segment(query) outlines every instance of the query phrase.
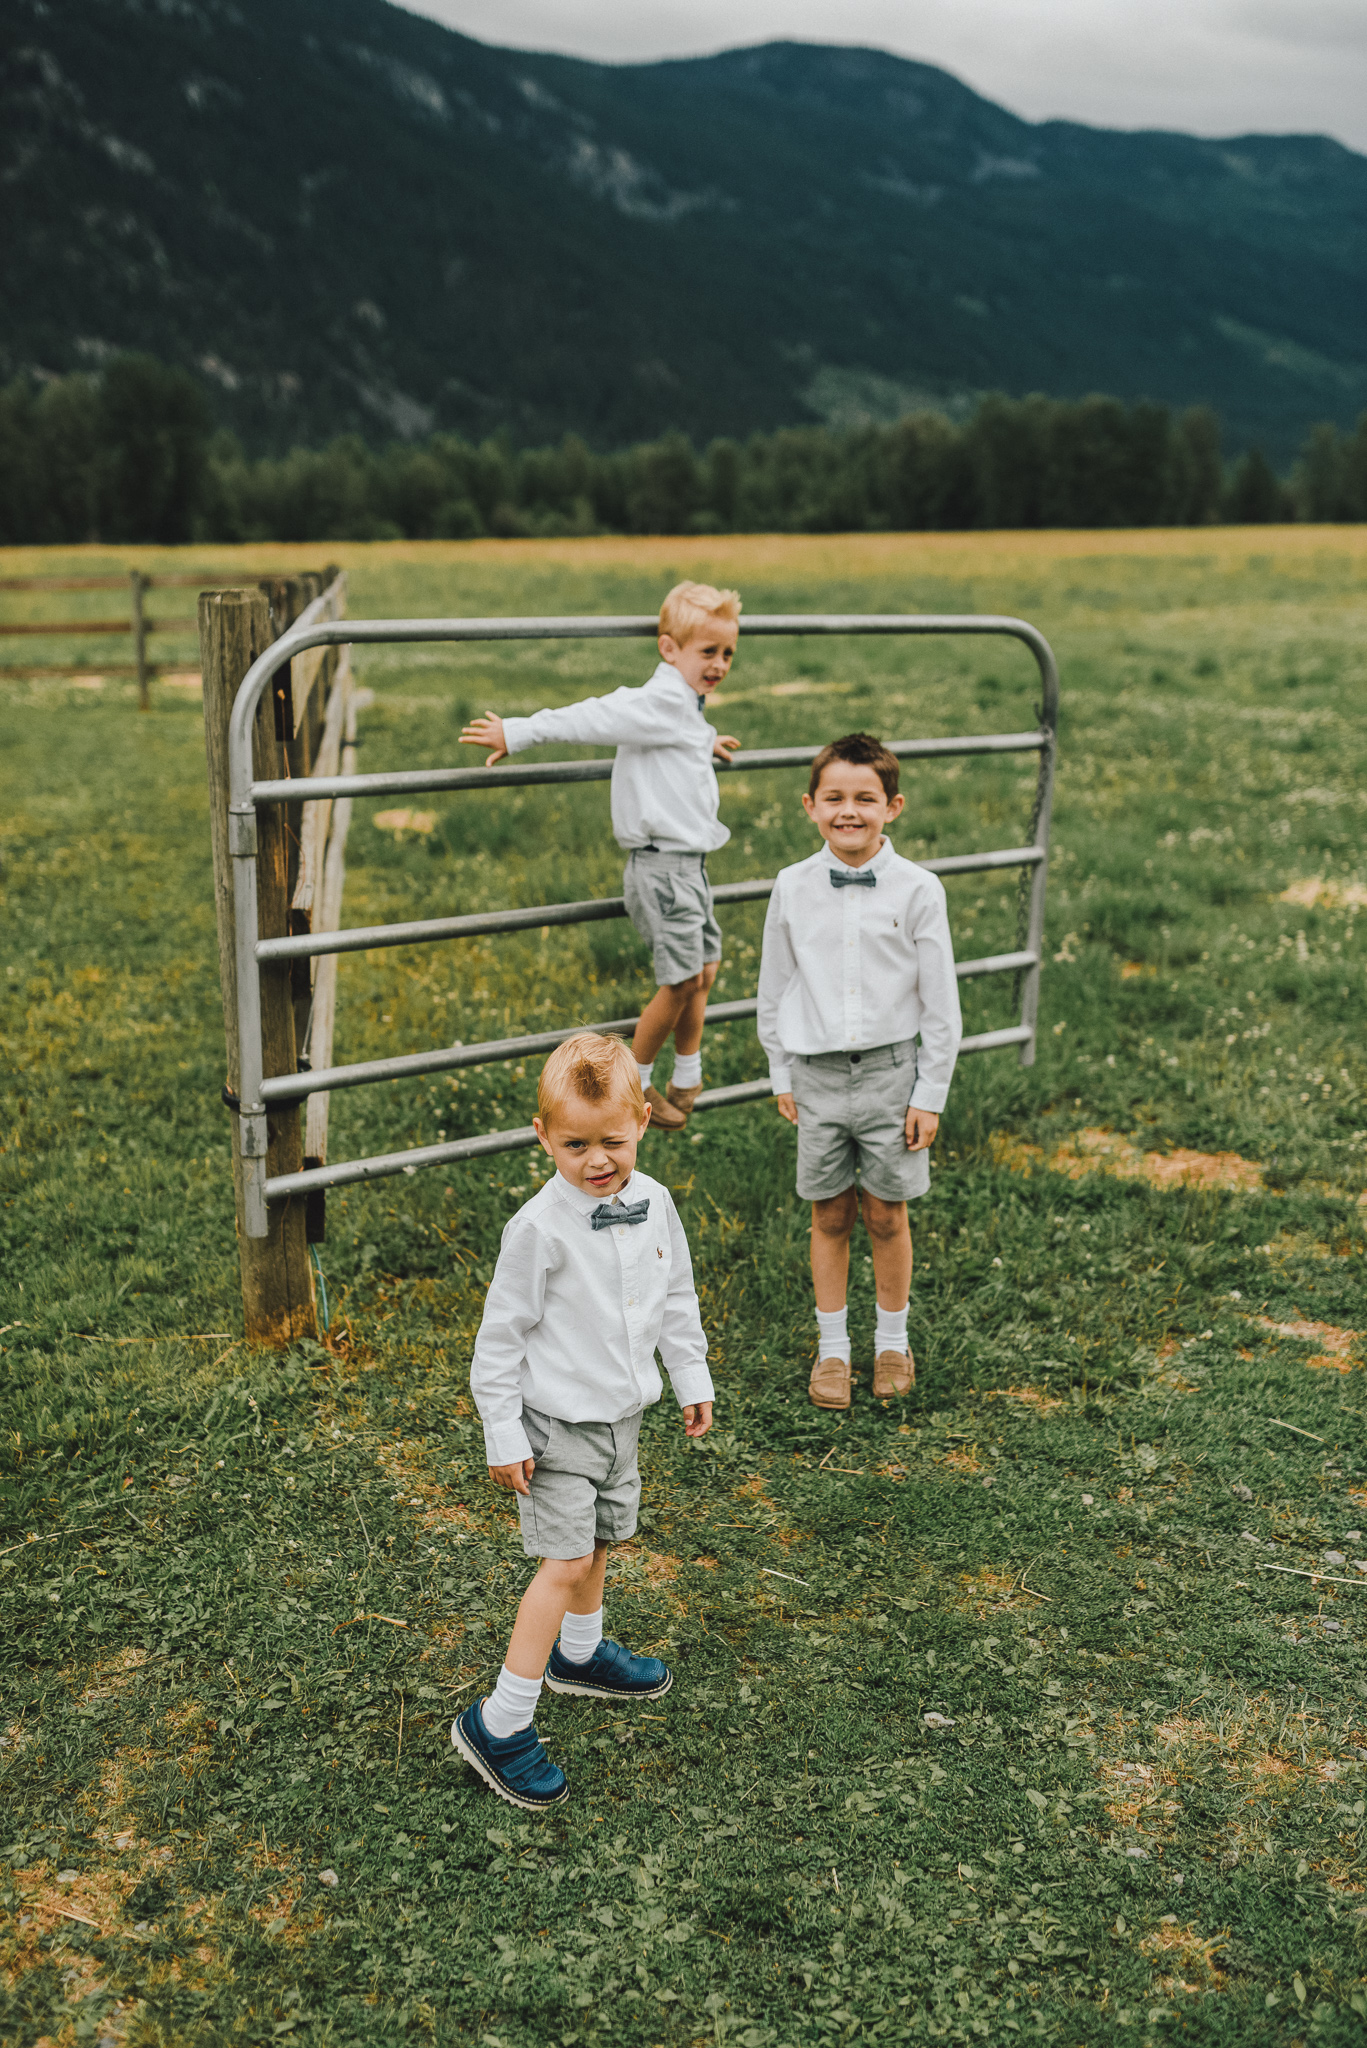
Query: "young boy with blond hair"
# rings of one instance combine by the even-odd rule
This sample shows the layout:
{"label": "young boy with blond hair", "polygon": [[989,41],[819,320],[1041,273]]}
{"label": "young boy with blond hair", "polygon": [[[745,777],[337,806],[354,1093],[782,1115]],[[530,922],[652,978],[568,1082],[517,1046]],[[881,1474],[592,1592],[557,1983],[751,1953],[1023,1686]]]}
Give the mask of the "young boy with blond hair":
{"label": "young boy with blond hair", "polygon": [[[659,664],[646,684],[523,717],[485,715],[463,729],[461,742],[492,747],[486,766],[531,746],[551,741],[617,745],[610,787],[613,834],[629,855],[623,883],[627,915],[652,952],[657,991],[637,1023],[632,1045],[653,1127],[666,1131],[683,1130],[702,1086],[701,1050],[707,997],[719,969],[723,945],[706,870],[707,855],[725,844],[731,834],[719,821],[719,792],[713,759],[727,760],[740,741],[717,733],[703,715],[708,698],[726,678],[736,651],[742,602],[736,592],[685,581],[669,591],[659,611]],[[664,1094],[653,1085],[653,1064],[672,1032],[677,1052],[672,1077]]]}
{"label": "young boy with blond hair", "polygon": [[713,1392],[687,1240],[668,1189],[636,1170],[637,1146],[650,1118],[635,1062],[625,1042],[585,1032],[556,1048],[540,1074],[535,1131],[557,1172],[506,1225],[473,1356],[470,1387],[484,1426],[490,1477],[517,1494],[524,1552],[542,1561],[522,1600],[493,1695],[468,1707],[451,1727],[454,1746],[504,1801],[535,1812],[568,1795],[565,1774],[548,1760],[533,1722],[543,1680],[553,1692],[624,1702],[659,1698],[673,1678],[660,1659],[635,1655],[602,1635],[607,1549],[635,1534],[641,1488],[636,1456],[642,1414],[663,1392],[654,1354],[658,1345],[690,1438],[711,1428]]}
{"label": "young boy with blond hair", "polygon": [[816,755],[803,805],[824,842],[820,852],[779,872],[767,911],[759,977],[757,1025],[779,1111],[798,1129],[797,1193],[812,1204],[811,1253],[819,1343],[808,1394],[816,1407],[844,1410],[850,1406],[852,1348],[846,1324],[850,1237],[861,1208],[871,1244],[877,1306],[873,1393],[882,1400],[910,1392],[916,1370],[906,1331],[913,1255],[906,1203],[929,1191],[929,1152],[947,1096],[963,1031],[944,888],[938,878],[897,854],[884,831],[903,811],[898,761],[879,740],[860,732],[836,740]]}

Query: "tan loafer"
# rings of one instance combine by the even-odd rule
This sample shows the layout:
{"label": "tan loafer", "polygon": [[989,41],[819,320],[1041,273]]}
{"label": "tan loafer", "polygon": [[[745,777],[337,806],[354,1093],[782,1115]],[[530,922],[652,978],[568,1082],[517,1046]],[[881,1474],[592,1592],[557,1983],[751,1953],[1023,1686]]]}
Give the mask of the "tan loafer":
{"label": "tan loafer", "polygon": [[673,1105],[652,1085],[645,1090],[645,1100],[651,1111],[650,1127],[665,1132],[676,1132],[685,1128],[688,1117]]}
{"label": "tan loafer", "polygon": [[685,1088],[676,1088],[672,1081],[667,1086],[665,1093],[667,1102],[680,1112],[686,1120],[691,1113],[696,1099],[701,1092],[701,1084],[695,1087]]}
{"label": "tan loafer", "polygon": [[809,1384],[809,1396],[813,1405],[823,1409],[844,1410],[851,1406],[851,1365],[838,1357],[827,1357],[817,1361],[812,1371]]}
{"label": "tan loafer", "polygon": [[875,1363],[873,1393],[875,1398],[884,1399],[908,1395],[915,1383],[915,1364],[913,1355],[887,1351],[878,1354]]}

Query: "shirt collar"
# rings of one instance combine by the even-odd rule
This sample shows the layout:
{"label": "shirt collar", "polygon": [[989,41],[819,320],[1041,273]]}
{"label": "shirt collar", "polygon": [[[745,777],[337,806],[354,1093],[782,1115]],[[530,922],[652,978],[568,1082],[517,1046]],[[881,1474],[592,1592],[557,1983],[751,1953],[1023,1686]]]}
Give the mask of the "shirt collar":
{"label": "shirt collar", "polygon": [[587,1217],[592,1215],[602,1201],[606,1200],[610,1203],[615,1199],[624,1205],[639,1198],[638,1190],[639,1172],[634,1170],[628,1181],[619,1191],[616,1197],[604,1197],[581,1190],[568,1181],[558,1171],[552,1184],[558,1196],[582,1216]]}
{"label": "shirt collar", "polygon": [[885,833],[879,848],[873,857],[858,868],[851,868],[849,863],[841,861],[831,850],[828,844],[823,844],[823,850],[828,868],[854,873],[874,872],[880,875],[897,855],[889,837]]}
{"label": "shirt collar", "polygon": [[694,690],[679,670],[671,664],[662,660],[650,680],[675,684],[696,706],[700,712],[705,712],[706,700],[705,695]]}

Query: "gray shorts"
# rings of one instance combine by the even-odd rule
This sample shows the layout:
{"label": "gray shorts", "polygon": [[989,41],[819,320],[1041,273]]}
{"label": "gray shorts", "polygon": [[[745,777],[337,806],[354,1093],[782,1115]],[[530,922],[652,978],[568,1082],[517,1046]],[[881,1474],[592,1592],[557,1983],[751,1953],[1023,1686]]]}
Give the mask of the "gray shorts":
{"label": "gray shorts", "polygon": [[569,1422],[523,1407],[523,1423],[535,1459],[529,1497],[517,1495],[525,1555],[568,1560],[589,1554],[597,1541],[622,1542],[635,1534],[641,1491],[637,1454],[641,1421],[640,1410],[615,1423]]}
{"label": "gray shorts", "polygon": [[722,957],[722,934],[716,918],[703,854],[665,852],[655,849],[632,849],[624,875],[624,893],[627,913],[636,931],[652,951],[654,972],[659,986],[674,986],[697,975],[706,963]]}
{"label": "gray shorts", "polygon": [[905,1119],[917,1073],[915,1041],[907,1041],[854,1054],[843,1052],[793,1058],[793,1094],[798,1113],[797,1193],[802,1200],[831,1200],[856,1183],[881,1200],[895,1202],[919,1198],[929,1191],[929,1154],[924,1150],[912,1154],[906,1148]]}

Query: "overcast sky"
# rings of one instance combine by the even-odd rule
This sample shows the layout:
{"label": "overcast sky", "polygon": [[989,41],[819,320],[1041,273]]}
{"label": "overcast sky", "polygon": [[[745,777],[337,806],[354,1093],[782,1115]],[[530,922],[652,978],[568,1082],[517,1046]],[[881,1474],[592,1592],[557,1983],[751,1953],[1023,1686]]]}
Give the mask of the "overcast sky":
{"label": "overcast sky", "polygon": [[866,44],[945,66],[981,92],[1032,119],[1060,115],[1105,126],[1162,127],[1220,136],[1252,131],[1326,133],[1367,152],[1367,0],[643,0],[403,0],[407,6],[491,43],[622,62],[698,54],[773,39]]}

